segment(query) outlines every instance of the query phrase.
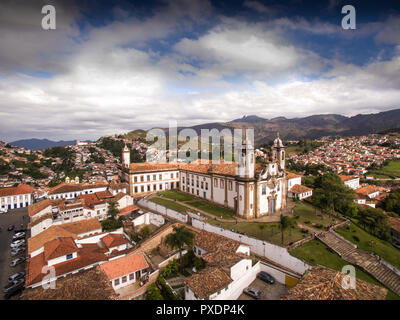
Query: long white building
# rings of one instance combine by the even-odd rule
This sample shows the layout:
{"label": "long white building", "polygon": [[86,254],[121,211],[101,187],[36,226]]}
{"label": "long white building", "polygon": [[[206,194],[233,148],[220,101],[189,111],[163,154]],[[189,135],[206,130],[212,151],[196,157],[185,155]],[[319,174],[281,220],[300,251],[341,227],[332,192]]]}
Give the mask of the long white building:
{"label": "long white building", "polygon": [[274,213],[285,208],[288,188],[286,183],[301,184],[300,176],[286,177],[285,164],[285,148],[278,134],[272,147],[272,157],[265,163],[255,163],[254,147],[247,140],[243,141],[242,148],[238,162],[203,163],[199,161],[188,163],[179,163],[175,162],[167,163],[130,163],[130,150],[125,146],[122,156],[122,164],[120,168],[120,178],[129,184],[129,195],[136,197],[141,197],[149,193],[171,189],[176,189],[224,206],[234,210],[238,216],[248,219],[252,219]]}

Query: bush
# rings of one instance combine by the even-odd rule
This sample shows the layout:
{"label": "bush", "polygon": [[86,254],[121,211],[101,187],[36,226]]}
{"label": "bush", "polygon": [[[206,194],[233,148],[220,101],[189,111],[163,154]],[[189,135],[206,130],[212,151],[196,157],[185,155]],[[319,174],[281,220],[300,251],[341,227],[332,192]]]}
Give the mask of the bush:
{"label": "bush", "polygon": [[113,231],[121,227],[122,227],[122,222],[117,220],[112,220],[106,219],[101,222],[103,232],[104,231]]}
{"label": "bush", "polygon": [[148,226],[144,226],[140,231],[140,235],[142,239],[144,239],[148,237],[152,232],[151,228]]}
{"label": "bush", "polygon": [[159,276],[157,279],[157,284],[161,287],[160,292],[161,290],[161,294],[165,300],[176,300],[176,298],[172,290],[167,284],[165,280],[162,276]]}
{"label": "bush", "polygon": [[178,275],[179,265],[177,261],[177,260],[174,259],[167,264],[167,266],[162,269],[161,274],[165,279],[171,278],[177,275]]}
{"label": "bush", "polygon": [[134,232],[133,231],[130,235],[131,240],[135,242],[136,243],[138,243],[140,240],[140,238],[138,234]]}
{"label": "bush", "polygon": [[147,289],[147,300],[162,300],[164,299],[159,288],[157,287],[156,283],[153,283],[149,285]]}

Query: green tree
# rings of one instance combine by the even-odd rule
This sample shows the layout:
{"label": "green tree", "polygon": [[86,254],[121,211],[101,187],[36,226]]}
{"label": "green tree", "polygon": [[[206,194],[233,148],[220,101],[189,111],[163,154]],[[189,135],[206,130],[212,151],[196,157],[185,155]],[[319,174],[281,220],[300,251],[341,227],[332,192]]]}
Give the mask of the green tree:
{"label": "green tree", "polygon": [[108,210],[107,212],[108,216],[112,217],[114,220],[116,216],[117,216],[119,212],[118,208],[119,204],[118,203],[114,201],[110,201],[108,204]]}
{"label": "green tree", "polygon": [[190,231],[184,226],[179,226],[181,227],[174,226],[173,228],[173,232],[167,235],[165,241],[166,245],[173,249],[178,249],[179,251],[179,261],[181,258],[183,249],[185,245],[192,246],[194,241],[194,234]]}
{"label": "green tree", "polygon": [[164,299],[159,288],[157,286],[155,282],[151,284],[150,284],[147,289],[147,300],[162,300]]}
{"label": "green tree", "polygon": [[281,242],[283,245],[284,241],[284,231],[292,226],[292,222],[290,218],[291,217],[285,216],[281,214],[280,216],[280,220],[281,238]]}

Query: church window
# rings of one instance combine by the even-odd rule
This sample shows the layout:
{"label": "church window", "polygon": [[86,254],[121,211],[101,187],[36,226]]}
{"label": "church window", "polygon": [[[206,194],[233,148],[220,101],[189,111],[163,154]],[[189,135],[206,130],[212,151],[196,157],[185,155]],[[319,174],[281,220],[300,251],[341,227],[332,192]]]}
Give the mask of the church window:
{"label": "church window", "polygon": [[233,185],[232,181],[229,181],[228,187],[230,191],[232,190],[233,186]]}
{"label": "church window", "polygon": [[218,179],[216,178],[214,178],[214,186],[217,187],[218,187]]}
{"label": "church window", "polygon": [[282,153],[282,160],[286,159],[285,158],[285,155],[283,151]]}
{"label": "church window", "polygon": [[266,185],[263,185],[262,188],[262,195],[266,195]]}
{"label": "church window", "polygon": [[224,179],[223,181],[221,178],[220,183],[221,188],[224,188]]}

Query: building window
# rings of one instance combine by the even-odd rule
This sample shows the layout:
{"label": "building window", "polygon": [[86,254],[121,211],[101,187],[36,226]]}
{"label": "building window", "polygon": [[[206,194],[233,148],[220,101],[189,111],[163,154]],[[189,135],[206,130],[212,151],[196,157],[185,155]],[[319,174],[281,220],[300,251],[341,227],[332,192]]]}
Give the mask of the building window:
{"label": "building window", "polygon": [[208,190],[208,183],[206,181],[206,184],[205,187],[206,185],[205,189]]}
{"label": "building window", "polygon": [[174,177],[172,172],[170,175],[171,179],[175,178]]}
{"label": "building window", "polygon": [[141,192],[144,192],[144,186],[141,186]]}
{"label": "building window", "polygon": [[134,181],[136,184],[137,180],[137,176],[134,176]]}
{"label": "building window", "polygon": [[153,178],[153,180],[156,180],[156,175],[154,173]]}
{"label": "building window", "polygon": [[162,174],[159,174],[159,180],[162,180]]}
{"label": "building window", "polygon": [[229,181],[228,187],[230,191],[232,191],[233,185],[232,181]]}
{"label": "building window", "polygon": [[134,193],[137,193],[138,191],[138,187],[136,185],[134,188]]}
{"label": "building window", "polygon": [[147,181],[150,181],[150,175],[147,175]]}
{"label": "building window", "polygon": [[131,273],[129,276],[129,280],[134,280],[135,279],[134,274],[135,273]]}
{"label": "building window", "polygon": [[127,276],[123,276],[122,279],[122,283],[128,282],[127,281]]}
{"label": "building window", "polygon": [[262,188],[262,195],[266,195],[266,185],[263,185]]}
{"label": "building window", "polygon": [[66,256],[66,260],[68,260],[72,259],[73,255],[74,254],[69,254],[67,255]]}
{"label": "building window", "polygon": [[220,185],[223,190],[224,187],[224,180],[221,179],[220,181]]}
{"label": "building window", "polygon": [[120,284],[120,283],[119,279],[115,279],[114,282],[115,287],[116,286]]}
{"label": "building window", "polygon": [[144,182],[144,176],[141,176],[141,182]]}
{"label": "building window", "polygon": [[216,178],[214,178],[214,186],[217,187],[218,185],[218,179]]}

